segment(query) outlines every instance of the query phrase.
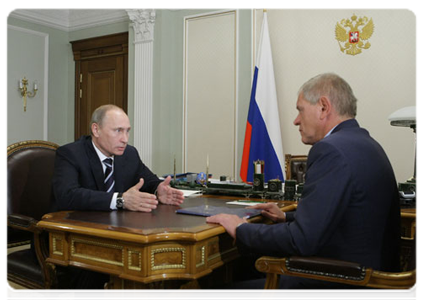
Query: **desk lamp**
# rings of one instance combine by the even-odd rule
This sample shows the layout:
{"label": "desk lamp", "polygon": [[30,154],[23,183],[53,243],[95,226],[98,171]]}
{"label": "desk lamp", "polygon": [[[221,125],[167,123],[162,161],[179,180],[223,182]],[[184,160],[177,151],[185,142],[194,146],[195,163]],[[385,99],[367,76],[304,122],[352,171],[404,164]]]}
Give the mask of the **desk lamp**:
{"label": "desk lamp", "polygon": [[[388,118],[392,126],[409,127],[416,133],[416,106],[408,106],[410,107],[405,107],[398,110],[391,114]],[[408,202],[407,200],[415,201],[415,196],[416,174],[416,153],[415,151],[414,168],[414,172],[413,177],[409,179],[406,183],[400,183],[399,187],[401,202]]]}

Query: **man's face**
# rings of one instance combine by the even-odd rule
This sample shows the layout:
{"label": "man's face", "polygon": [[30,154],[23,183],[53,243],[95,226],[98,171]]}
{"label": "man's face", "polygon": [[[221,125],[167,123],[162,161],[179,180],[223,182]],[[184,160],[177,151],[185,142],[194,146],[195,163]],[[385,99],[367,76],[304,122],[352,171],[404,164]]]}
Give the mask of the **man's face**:
{"label": "man's face", "polygon": [[297,104],[298,115],[294,121],[294,125],[299,126],[299,130],[301,135],[302,143],[312,145],[324,137],[321,133],[322,126],[321,117],[321,107],[318,103],[312,104],[303,98],[302,92],[298,97]]}
{"label": "man's face", "polygon": [[94,123],[92,128],[93,134],[93,139],[96,145],[102,153],[109,157],[113,155],[117,155],[118,156],[123,154],[127,145],[129,136],[130,126],[130,122],[128,117],[123,111],[117,110],[112,109],[112,110],[107,111],[105,116],[101,125]]}

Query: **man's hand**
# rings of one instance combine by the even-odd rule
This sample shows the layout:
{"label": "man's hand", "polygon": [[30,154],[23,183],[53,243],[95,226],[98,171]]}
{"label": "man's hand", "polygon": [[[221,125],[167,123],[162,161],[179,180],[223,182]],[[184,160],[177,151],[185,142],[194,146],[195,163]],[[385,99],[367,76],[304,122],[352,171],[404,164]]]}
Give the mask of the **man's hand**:
{"label": "man's hand", "polygon": [[157,197],[153,194],[141,192],[139,191],[144,183],[144,179],[141,178],[139,182],[128,190],[122,195],[124,199],[124,209],[135,211],[150,212],[154,209],[156,209],[158,204]]}
{"label": "man's hand", "polygon": [[238,225],[242,223],[246,223],[246,220],[241,218],[236,215],[224,214],[220,214],[212,216],[206,218],[207,223],[217,223],[221,225],[225,228],[229,235],[231,235],[235,240],[236,238],[236,229]]}
{"label": "man's hand", "polygon": [[263,204],[259,204],[249,207],[252,209],[257,209],[262,210],[261,214],[264,216],[277,223],[281,223],[286,221],[286,216],[284,212],[280,210],[276,203],[265,203]]}
{"label": "man's hand", "polygon": [[157,188],[157,195],[160,202],[166,204],[175,205],[179,205],[183,203],[184,201],[184,197],[183,192],[177,189],[172,188],[170,185],[171,177],[169,176],[162,182],[161,182]]}

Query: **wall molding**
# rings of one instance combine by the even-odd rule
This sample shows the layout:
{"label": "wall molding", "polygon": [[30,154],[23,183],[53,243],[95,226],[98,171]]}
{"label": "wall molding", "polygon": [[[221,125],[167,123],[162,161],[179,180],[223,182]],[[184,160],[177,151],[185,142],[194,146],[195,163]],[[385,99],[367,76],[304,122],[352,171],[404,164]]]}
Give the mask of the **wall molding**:
{"label": "wall molding", "polygon": [[[5,8],[6,16],[7,16],[57,29],[65,31],[73,31],[97,26],[111,24],[119,22],[129,21],[127,11],[132,9],[118,8]],[[173,12],[181,10],[186,8],[165,8],[168,10]],[[145,10],[147,8],[137,8]]]}
{"label": "wall molding", "polygon": [[48,92],[49,84],[48,86],[49,66],[48,64],[49,60],[49,34],[19,27],[11,25],[8,25],[8,29],[14,30],[38,36],[44,39],[44,68],[43,87],[43,139],[48,141]]}
{"label": "wall molding", "polygon": [[124,10],[100,9],[92,9],[88,10],[80,9],[18,9],[11,12],[10,16],[15,18],[53,28],[68,32],[104,25],[111,24],[118,22],[128,21],[128,16]]}
{"label": "wall molding", "polygon": [[[183,136],[182,149],[182,168],[183,172],[191,172],[193,168],[200,170],[205,170],[206,164],[206,158],[210,154],[212,159],[210,163],[215,172],[214,176],[221,175],[226,175],[233,179],[237,178],[238,162],[237,147],[238,149],[238,120],[239,92],[238,88],[239,78],[239,51],[238,47],[239,41],[239,14],[238,10],[221,10],[217,11],[187,16],[184,18],[183,81],[183,113],[182,132]],[[233,28],[229,29],[233,32],[233,77],[228,80],[226,88],[233,89],[232,94],[229,98],[222,97],[229,100],[228,104],[233,110],[233,115],[228,119],[224,120],[230,129],[229,133],[224,135],[227,141],[231,148],[224,160],[221,156],[215,155],[212,148],[201,151],[195,147],[191,140],[197,140],[198,144],[206,145],[211,140],[211,136],[203,135],[204,132],[198,134],[190,132],[192,128],[202,128],[201,123],[192,124],[196,114],[201,114],[201,111],[196,112],[192,111],[193,104],[198,106],[198,103],[205,101],[198,91],[194,91],[193,88],[202,84],[190,82],[196,79],[190,76],[190,58],[193,52],[189,50],[191,26],[196,26],[195,23],[200,22],[208,22],[217,18],[226,16],[234,18]],[[215,119],[220,120],[219,125],[224,121],[219,119],[220,114]],[[220,74],[216,74],[210,76],[217,78]],[[207,110],[206,115],[212,113]],[[191,155],[196,152],[195,158]],[[214,99],[222,99],[219,96]],[[200,161],[204,156],[204,162]],[[211,100],[207,103],[215,102]],[[216,139],[216,144],[220,141]],[[211,31],[212,26],[208,27]],[[215,132],[224,132],[216,130]],[[230,170],[226,167],[229,166]]]}

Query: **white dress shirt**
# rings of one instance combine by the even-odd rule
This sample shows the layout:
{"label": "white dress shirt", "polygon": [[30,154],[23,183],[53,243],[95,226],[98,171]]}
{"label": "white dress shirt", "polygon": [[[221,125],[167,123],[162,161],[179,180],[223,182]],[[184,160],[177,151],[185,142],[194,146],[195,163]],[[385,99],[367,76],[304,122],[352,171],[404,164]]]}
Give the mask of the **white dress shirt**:
{"label": "white dress shirt", "polygon": [[[92,143],[94,148],[99,158],[103,169],[103,173],[105,173],[106,169],[106,166],[104,165],[103,160],[107,158],[111,158],[112,160],[112,171],[114,171],[114,156],[110,157],[108,157],[101,152],[96,146],[93,141]],[[110,209],[114,210],[118,209],[116,207],[116,201],[118,193],[116,191],[113,195],[110,205]]]}

